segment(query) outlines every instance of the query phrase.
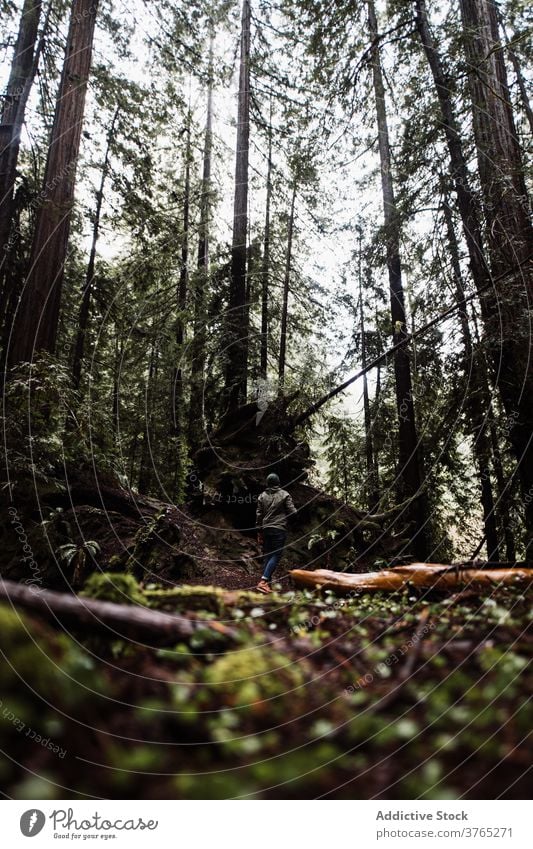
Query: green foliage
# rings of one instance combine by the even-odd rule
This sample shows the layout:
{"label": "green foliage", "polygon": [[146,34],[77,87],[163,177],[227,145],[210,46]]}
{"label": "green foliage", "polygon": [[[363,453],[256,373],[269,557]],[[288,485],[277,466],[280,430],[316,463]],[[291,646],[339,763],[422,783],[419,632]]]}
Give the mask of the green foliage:
{"label": "green foliage", "polygon": [[55,553],[61,563],[63,563],[68,567],[73,567],[72,586],[79,586],[83,579],[88,555],[92,560],[101,551],[99,544],[93,540],[89,540],[78,546],[72,543],[68,543],[61,546],[57,549]]}
{"label": "green foliage", "polygon": [[328,464],[328,470],[326,483],[328,490],[339,497],[346,503],[361,505],[365,504],[365,481],[366,475],[363,465],[364,442],[359,429],[352,419],[338,416],[329,416],[326,421],[325,446],[324,457]]}
{"label": "green foliage", "polygon": [[224,704],[236,707],[245,707],[257,702],[273,699],[290,693],[296,701],[301,697],[305,678],[302,664],[296,665],[280,653],[258,646],[235,651],[217,660],[206,670],[205,683],[218,694]]}
{"label": "green foliage", "polygon": [[35,474],[42,483],[61,489],[60,479],[65,465],[74,467],[78,473],[84,470],[92,470],[95,463],[101,472],[116,473],[116,457],[113,443],[109,437],[109,420],[103,401],[90,403],[87,399],[82,399],[72,387],[70,372],[60,360],[46,353],[40,353],[31,364],[22,364],[14,370],[6,388],[6,411],[5,426],[7,445],[7,460],[11,473],[15,490],[21,487],[19,479]]}
{"label": "green foliage", "polygon": [[146,602],[144,595],[138,583],[131,574],[117,573],[95,572],[86,581],[81,595],[89,598],[123,604],[134,604],[145,606]]}

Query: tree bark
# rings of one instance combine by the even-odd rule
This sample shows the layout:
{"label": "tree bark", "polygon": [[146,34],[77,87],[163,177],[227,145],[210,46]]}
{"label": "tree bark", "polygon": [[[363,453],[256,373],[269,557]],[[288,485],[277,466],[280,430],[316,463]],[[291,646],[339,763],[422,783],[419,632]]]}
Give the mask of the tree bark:
{"label": "tree bark", "polygon": [[119,434],[120,416],[120,377],[122,365],[123,353],[123,347],[122,340],[119,329],[115,323],[114,330],[115,341],[114,348],[113,377],[112,404],[112,418],[114,435],[116,440]]}
{"label": "tree bark", "polygon": [[[516,466],[511,474],[505,479],[500,442],[494,405],[491,395],[490,377],[488,365],[484,356],[480,369],[481,378],[480,388],[489,400],[487,408],[488,429],[496,486],[497,497],[495,506],[503,536],[507,561],[516,561],[516,550],[509,506],[511,501],[513,485],[517,471]],[[475,312],[472,316],[474,335],[474,339],[481,356],[482,348]]]}
{"label": "tree bark", "polygon": [[[488,221],[488,239],[492,271],[496,273],[516,263],[517,258],[528,259],[532,241],[533,230],[528,213],[528,201],[521,152],[510,102],[506,71],[498,29],[495,0],[461,0],[466,52],[470,65],[470,83],[478,164],[485,211]],[[533,282],[529,274],[524,280],[529,294],[533,294]]]}
{"label": "tree bark", "polygon": [[[447,144],[450,161],[450,174],[463,227],[463,233],[468,253],[473,281],[480,292],[490,279],[490,273],[484,252],[480,217],[474,193],[471,188],[471,181],[458,123],[454,111],[451,94],[452,83],[445,71],[434,39],[429,26],[425,0],[415,0],[417,29],[433,77],[441,113],[440,119]],[[490,316],[488,301],[488,292],[480,297],[484,319],[488,320]]]}
{"label": "tree bark", "polygon": [[89,320],[92,288],[94,283],[94,277],[97,245],[100,229],[101,214],[104,196],[105,183],[109,172],[110,152],[119,111],[119,106],[115,111],[107,137],[107,142],[99,187],[97,192],[90,252],[82,295],[82,299],[78,316],[78,329],[74,347],[72,371],[73,383],[74,388],[78,388],[80,384],[87,328]]}
{"label": "tree bark", "polygon": [[203,399],[206,355],[205,351],[207,330],[206,323],[206,292],[209,269],[209,233],[210,225],[212,150],[214,47],[214,35],[210,36],[208,75],[207,105],[202,172],[197,270],[193,280],[193,299],[194,303],[193,336],[191,344],[191,388],[189,408],[188,441],[191,457],[198,449],[202,442],[204,431]]}
{"label": "tree bark", "polygon": [[295,206],[297,190],[297,183],[295,177],[293,185],[288,223],[287,251],[286,256],[281,317],[280,344],[278,370],[279,386],[282,390],[285,379],[286,355],[287,341],[286,343],[288,320],[288,303],[290,288],[290,284],[292,269],[292,256],[294,229]]}
{"label": "tree bark", "polygon": [[[21,131],[24,122],[26,105],[34,78],[36,74],[40,49],[36,47],[42,3],[35,0],[24,0],[9,78],[5,92],[0,125],[0,279],[3,279],[6,256],[9,251],[9,239],[12,226],[13,213],[14,189],[19,152]],[[8,293],[2,293],[2,316],[3,314]]]}
{"label": "tree bark", "polygon": [[[372,45],[371,60],[376,108],[384,213],[384,220],[387,242],[386,249],[391,301],[391,317],[395,344],[406,339],[407,331],[400,254],[400,224],[395,199],[392,179],[390,145],[386,109],[385,94],[379,49],[376,14],[373,0],[368,1],[368,15],[369,31]],[[416,425],[409,354],[405,345],[397,349],[394,359],[396,397],[399,425],[398,437],[399,443],[398,473],[399,483],[399,500],[414,498],[409,507],[409,519],[413,525],[412,550],[421,561],[428,555],[426,497],[421,491],[422,474]]]}
{"label": "tree bark", "polygon": [[174,370],[172,393],[172,430],[175,436],[183,438],[183,403],[184,399],[183,384],[183,368],[182,360],[184,353],[185,327],[185,313],[187,305],[187,301],[189,274],[189,243],[190,215],[191,131],[191,113],[189,109],[187,120],[185,159],[182,228],[181,262],[177,296],[176,349],[177,364]]}
{"label": "tree bark", "polygon": [[234,211],[230,288],[228,308],[228,345],[225,387],[230,409],[234,409],[246,401],[247,389],[248,343],[248,316],[246,300],[247,251],[248,211],[250,80],[251,7],[249,0],[243,0],[242,7],[239,84],[237,128]]}
{"label": "tree bark", "polygon": [[40,206],[38,212],[27,277],[15,321],[15,330],[8,360],[13,365],[22,361],[30,361],[36,351],[55,351],[61,302],[61,292],[74,197],[76,170],[79,153],[87,84],[90,68],[98,0],[73,0],[65,56],[48,153]]}
{"label": "tree bark", "polygon": [[[367,479],[365,488],[367,493],[368,508],[370,513],[375,508],[379,501],[378,483],[376,473],[376,463],[374,451],[373,426],[370,405],[367,372],[363,376],[363,399],[365,434],[365,452]],[[361,368],[366,369],[367,361],[363,293],[362,268],[362,235],[359,231],[358,261],[359,295],[359,310],[361,345]]]}
{"label": "tree bark", "polygon": [[273,141],[272,118],[272,107],[271,105],[268,133],[268,148],[266,194],[265,221],[262,268],[261,287],[261,332],[260,355],[260,372],[262,379],[266,381],[268,372],[268,359],[269,325],[268,316],[270,273],[270,245],[272,182],[272,149]]}
{"label": "tree bark", "polygon": [[495,286],[491,313],[486,330],[499,388],[509,425],[509,437],[517,460],[525,515],[527,559],[533,558],[533,365],[530,354],[530,312],[533,299],[533,272],[531,253],[533,237],[522,159],[509,97],[506,71],[498,29],[496,7],[493,0],[460,0],[465,38],[465,48],[468,61],[474,133],[492,273],[498,275],[518,264],[522,270],[508,278],[505,288]]}
{"label": "tree bark", "polygon": [[152,477],[152,459],[151,446],[153,435],[153,405],[155,390],[155,382],[157,371],[157,359],[158,355],[157,342],[154,340],[151,346],[147,381],[145,414],[138,483],[138,489],[140,493],[145,494],[149,493]]}
{"label": "tree bark", "polygon": [[459,315],[463,339],[465,371],[469,376],[468,396],[464,402],[472,436],[474,460],[478,470],[483,514],[484,533],[486,540],[488,561],[499,561],[500,557],[498,532],[491,474],[491,446],[488,434],[488,428],[491,403],[484,367],[480,359],[480,353],[474,349],[465,302],[465,293],[460,264],[458,247],[453,220],[448,198],[444,197],[443,208],[453,273],[459,308]]}
{"label": "tree bark", "polygon": [[513,49],[512,44],[507,35],[504,22],[500,10],[496,6],[497,19],[502,31],[506,47],[506,51],[511,62],[518,86],[523,107],[529,126],[530,132],[533,136],[533,110],[531,106],[526,83],[520,64],[518,57]]}
{"label": "tree bark", "polygon": [[512,562],[516,560],[516,553],[515,542],[513,533],[509,508],[509,504],[511,493],[511,480],[506,481],[503,469],[503,464],[495,418],[492,408],[489,426],[494,468],[497,485],[497,508],[503,530],[503,535],[507,561]]}

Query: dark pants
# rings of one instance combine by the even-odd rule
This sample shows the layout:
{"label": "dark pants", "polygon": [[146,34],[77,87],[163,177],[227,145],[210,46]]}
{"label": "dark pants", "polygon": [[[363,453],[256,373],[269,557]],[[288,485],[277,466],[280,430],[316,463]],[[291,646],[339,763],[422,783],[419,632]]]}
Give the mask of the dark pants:
{"label": "dark pants", "polygon": [[286,531],[281,529],[268,527],[263,529],[263,553],[264,557],[263,578],[270,581],[272,576],[278,565],[282,555],[286,540]]}

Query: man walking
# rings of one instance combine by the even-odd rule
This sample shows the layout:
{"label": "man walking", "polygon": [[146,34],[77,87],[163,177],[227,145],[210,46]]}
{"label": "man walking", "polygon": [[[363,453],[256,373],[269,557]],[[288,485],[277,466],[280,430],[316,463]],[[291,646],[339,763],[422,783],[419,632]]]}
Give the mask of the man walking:
{"label": "man walking", "polygon": [[272,473],[268,475],[266,483],[268,488],[260,494],[257,504],[256,517],[256,524],[258,528],[258,540],[263,546],[264,564],[262,577],[256,589],[266,594],[271,592],[271,582],[272,576],[280,561],[286,541],[288,517],[297,512],[290,494],[280,487],[280,481],[277,474]]}

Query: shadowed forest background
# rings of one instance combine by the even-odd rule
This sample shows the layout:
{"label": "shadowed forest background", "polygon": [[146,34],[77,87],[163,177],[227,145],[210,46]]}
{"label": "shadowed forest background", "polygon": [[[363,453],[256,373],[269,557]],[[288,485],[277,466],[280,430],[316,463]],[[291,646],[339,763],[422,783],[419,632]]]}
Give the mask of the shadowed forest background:
{"label": "shadowed forest background", "polygon": [[[533,551],[533,374],[531,334],[533,287],[531,43],[532,11],[523,0],[389,0],[193,2],[88,0],[0,1],[2,74],[0,138],[0,351],[3,440],[1,538],[0,788],[8,798],[229,798],[523,798],[527,794],[531,636],[528,632]],[[255,503],[271,471],[291,493],[297,510],[272,597],[254,592],[263,565],[255,527]],[[443,564],[445,571],[421,571],[394,589],[378,577],[420,563]],[[378,573],[376,588],[353,580],[367,572]]]}

